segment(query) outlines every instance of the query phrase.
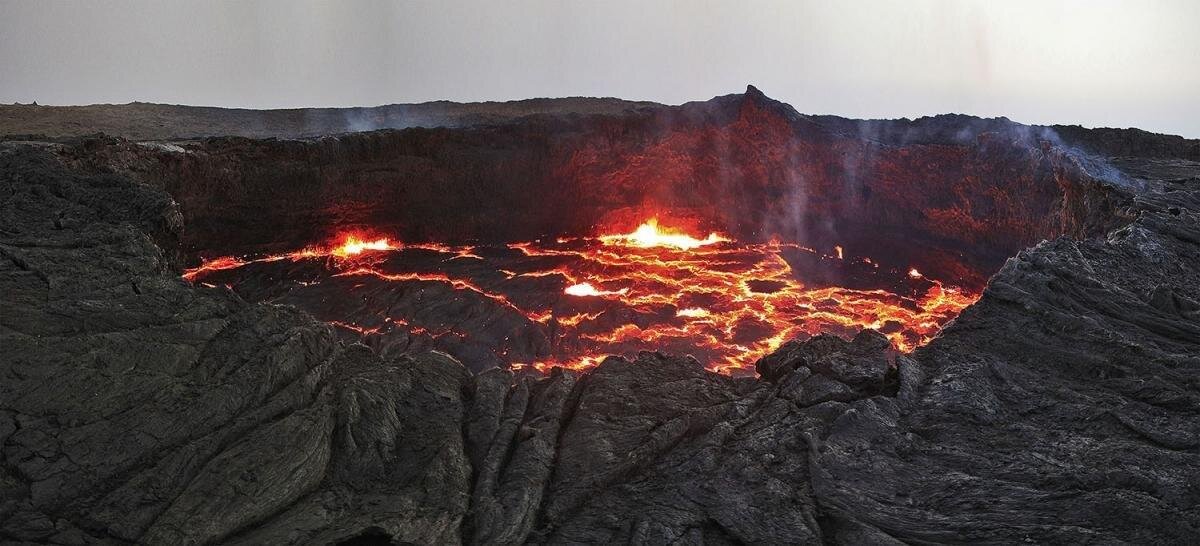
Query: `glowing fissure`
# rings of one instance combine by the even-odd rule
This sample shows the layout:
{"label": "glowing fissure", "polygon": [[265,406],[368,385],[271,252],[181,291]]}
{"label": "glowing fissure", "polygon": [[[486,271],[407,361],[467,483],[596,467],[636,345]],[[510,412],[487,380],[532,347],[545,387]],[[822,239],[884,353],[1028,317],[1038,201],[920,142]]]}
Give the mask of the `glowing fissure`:
{"label": "glowing fissure", "polygon": [[[653,219],[629,234],[537,242],[513,243],[484,252],[481,247],[398,243],[390,239],[347,235],[335,243],[280,255],[216,258],[184,273],[189,282],[256,265],[265,267],[281,261],[325,260],[325,278],[360,278],[377,283],[441,283],[460,293],[470,293],[521,316],[528,328],[544,328],[553,339],[550,353],[530,359],[508,358],[508,349],[497,349],[496,356],[516,367],[533,367],[544,371],[551,367],[585,368],[599,363],[606,355],[648,350],[693,353],[715,371],[729,372],[753,367],[754,362],[788,340],[827,332],[849,336],[864,328],[876,328],[888,336],[897,350],[908,352],[931,339],[942,326],[979,297],[924,276],[915,267],[894,275],[917,293],[908,297],[884,289],[866,290],[832,286],[806,287],[783,257],[783,251],[807,253],[822,260],[856,260],[878,270],[870,258],[853,258],[839,245],[826,254],[791,243],[740,244],[714,232],[701,240],[679,231],[661,228]],[[409,316],[389,316],[381,323],[359,324],[342,316],[330,323],[363,336],[384,335],[392,328],[436,340],[445,334],[468,339],[474,334],[435,324],[420,324]],[[410,266],[412,252],[434,253],[441,265],[433,271],[396,271]],[[538,289],[532,295],[517,292],[513,283],[536,283],[558,293]],[[517,252],[517,258],[488,269],[496,252]],[[317,280],[296,280],[301,289],[321,283]],[[367,285],[356,283],[349,290],[365,290]]]}

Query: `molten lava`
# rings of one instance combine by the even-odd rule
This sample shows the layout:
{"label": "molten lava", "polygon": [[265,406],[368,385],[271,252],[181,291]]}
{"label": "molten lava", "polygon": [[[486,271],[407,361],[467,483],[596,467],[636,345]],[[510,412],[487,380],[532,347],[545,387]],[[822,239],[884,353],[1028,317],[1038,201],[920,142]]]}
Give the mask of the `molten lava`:
{"label": "molten lava", "polygon": [[741,244],[715,232],[702,239],[661,226],[653,218],[630,233],[486,246],[393,243],[388,239],[349,235],[334,243],[285,254],[252,258],[218,257],[184,273],[186,280],[210,279],[235,288],[273,282],[262,298],[294,303],[348,332],[364,338],[398,336],[412,347],[437,348],[469,361],[484,352],[494,363],[545,370],[554,366],[585,368],[599,363],[605,355],[650,350],[692,354],[716,371],[729,372],[752,369],[754,362],[788,340],[824,332],[850,336],[865,328],[876,328],[889,337],[898,351],[909,351],[932,338],[940,328],[979,296],[925,277],[915,269],[887,272],[883,288],[870,289],[806,285],[785,257],[800,255],[814,261],[839,264],[857,262],[874,273],[880,267],[867,257],[854,257],[838,245],[830,256],[793,244],[779,243]]}
{"label": "molten lava", "polygon": [[183,278],[189,281],[194,281],[201,276],[207,273],[229,269],[234,269],[245,265],[245,262],[235,257],[220,257],[203,263],[199,267],[185,271]]}
{"label": "molten lava", "polygon": [[584,283],[574,284],[564,289],[564,293],[568,295],[585,297],[592,296],[617,296],[624,295],[628,292],[627,288],[614,291],[599,290],[589,283]]}
{"label": "molten lava", "polygon": [[364,240],[355,235],[348,235],[341,244],[332,249],[329,253],[335,256],[344,258],[360,254],[367,250],[378,251],[392,250],[397,248],[390,244],[389,238],[381,238],[373,240]]}
{"label": "molten lava", "polygon": [[659,228],[657,218],[653,218],[639,226],[634,232],[628,234],[610,235],[598,237],[605,245],[630,246],[642,248],[664,247],[687,250],[720,242],[725,242],[729,240],[711,232],[705,239],[697,239],[679,231]]}

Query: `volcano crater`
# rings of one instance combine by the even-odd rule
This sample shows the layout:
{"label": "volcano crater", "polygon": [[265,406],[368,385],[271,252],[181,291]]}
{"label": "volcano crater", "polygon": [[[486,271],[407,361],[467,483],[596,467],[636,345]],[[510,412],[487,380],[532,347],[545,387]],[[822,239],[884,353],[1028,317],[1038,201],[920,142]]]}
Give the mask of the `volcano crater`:
{"label": "volcano crater", "polygon": [[[116,137],[5,137],[0,153],[0,540],[33,543],[522,543],[1195,543],[1200,533],[1200,430],[1200,142],[1130,130],[1037,127],[961,116],[875,122],[803,115],[752,90],[678,107],[608,101],[583,113],[492,118],[500,121],[299,139],[200,138],[141,143]],[[581,358],[640,349],[643,341],[677,355],[647,352],[589,362]],[[222,110],[222,119],[273,119],[280,114]],[[938,292],[966,297],[970,305],[936,306]],[[660,231],[667,246],[642,245]],[[166,126],[197,135],[182,120]]]}
{"label": "volcano crater", "polygon": [[[180,205],[186,227],[179,244],[189,279],[213,286],[228,286],[249,300],[293,304],[385,353],[438,349],[478,371],[494,366],[584,368],[610,354],[631,355],[643,349],[691,354],[716,371],[749,372],[755,361],[787,341],[824,333],[852,336],[863,328],[881,329],[901,352],[919,347],[980,294],[989,276],[1018,251],[1045,239],[1096,237],[1129,220],[1120,187],[1098,175],[1088,156],[1047,128],[1030,128],[1002,120],[947,135],[920,125],[903,135],[847,128],[797,112],[755,91],[677,107],[638,110],[624,116],[533,116],[499,126],[390,130],[298,141],[221,138],[186,143],[182,153],[113,142],[80,160],[119,156],[127,159],[125,169],[171,193]],[[685,249],[664,244],[653,249],[617,237],[653,220],[670,233],[714,242]],[[352,237],[386,244],[351,256],[335,251]]]}

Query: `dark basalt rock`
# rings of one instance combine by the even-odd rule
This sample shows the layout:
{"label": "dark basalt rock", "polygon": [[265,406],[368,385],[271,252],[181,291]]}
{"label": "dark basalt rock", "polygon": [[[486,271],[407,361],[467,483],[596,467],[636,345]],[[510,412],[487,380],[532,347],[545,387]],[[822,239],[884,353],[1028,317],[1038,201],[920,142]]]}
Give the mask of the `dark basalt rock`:
{"label": "dark basalt rock", "polygon": [[117,175],[83,174],[60,165],[53,145],[0,143],[0,542],[53,544],[188,543],[808,543],[863,544],[986,542],[1190,544],[1200,538],[1200,206],[1200,165],[1184,158],[1127,157],[1110,163],[1128,176],[1108,183],[1127,220],[1098,239],[1050,239],[1015,255],[992,277],[982,298],[923,349],[893,359],[878,334],[790,343],[758,364],[764,380],[714,375],[689,358],[643,353],[633,360],[611,358],[586,373],[555,372],[547,377],[496,370],[472,375],[459,363],[435,352],[404,356],[339,341],[329,326],[286,306],[250,304],[223,288],[194,287],[179,279],[173,254],[181,224],[175,203],[162,191]]}
{"label": "dark basalt rock", "polygon": [[181,282],[153,241],[170,238],[178,216],[170,199],[160,192],[113,177],[80,177],[63,170],[42,151],[6,147],[0,153],[4,201],[0,207],[0,275],[4,304],[0,319],[0,436],[3,464],[0,468],[0,536],[1,540],[55,543],[118,542],[170,543],[331,541],[374,525],[403,540],[430,543],[456,541],[467,506],[470,471],[461,436],[462,387],[469,375],[458,363],[436,355],[386,361],[362,347],[339,345],[330,327],[287,307],[247,304],[225,289],[199,290]]}
{"label": "dark basalt rock", "polygon": [[889,373],[894,367],[894,353],[886,337],[874,330],[865,330],[848,341],[833,335],[822,334],[803,342],[789,341],[774,352],[756,363],[756,370],[760,377],[769,381],[776,381],[797,368],[804,367],[813,373],[819,374],[857,389],[878,392],[883,389]]}

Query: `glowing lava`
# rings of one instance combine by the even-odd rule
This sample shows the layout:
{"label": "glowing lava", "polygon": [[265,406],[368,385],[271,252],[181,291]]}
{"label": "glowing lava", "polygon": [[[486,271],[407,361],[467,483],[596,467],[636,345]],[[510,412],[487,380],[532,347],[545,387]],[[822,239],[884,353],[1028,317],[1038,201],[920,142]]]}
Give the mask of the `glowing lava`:
{"label": "glowing lava", "polygon": [[184,280],[193,281],[202,276],[220,271],[240,268],[250,264],[286,260],[297,261],[316,258],[328,258],[349,259],[369,251],[382,251],[399,250],[402,246],[391,243],[389,238],[380,238],[372,240],[363,239],[360,235],[349,234],[339,237],[340,242],[329,246],[310,246],[290,253],[269,255],[249,259],[240,257],[224,256],[205,261],[198,267],[186,269],[183,274]]}
{"label": "glowing lava", "polygon": [[694,307],[690,308],[681,309],[676,312],[676,317],[701,318],[705,318],[711,316],[711,314],[708,310],[703,308]]}
{"label": "glowing lava", "polygon": [[374,251],[381,251],[392,250],[396,248],[390,243],[388,238],[381,238],[373,240],[364,240],[354,235],[348,235],[341,244],[331,250],[330,254],[343,258],[357,255],[369,250]]}
{"label": "glowing lava", "polygon": [[[788,243],[742,244],[712,232],[705,239],[660,226],[653,218],[631,233],[485,246],[456,246],[440,244],[401,244],[386,238],[344,236],[333,243],[284,254],[250,258],[218,257],[184,273],[185,279],[231,285],[236,290],[241,282],[293,283],[284,291],[271,291],[345,330],[366,337],[399,334],[415,349],[434,348],[468,359],[477,358],[483,346],[495,363],[546,370],[552,367],[584,368],[596,365],[608,354],[628,355],[643,349],[694,355],[711,369],[724,372],[751,369],[756,360],[778,348],[785,341],[826,332],[849,337],[867,327],[885,333],[898,351],[909,351],[933,338],[942,326],[979,297],[927,277],[914,269],[886,270],[868,258],[850,256],[838,245],[832,256]],[[863,289],[834,286],[808,286],[783,256],[800,255],[809,260],[841,267],[857,262],[887,289]],[[464,311],[447,311],[454,302],[467,302]]]}
{"label": "glowing lava", "polygon": [[239,268],[247,263],[235,257],[230,257],[226,256],[207,261],[195,268],[186,270],[183,275],[183,278],[189,281],[194,281],[199,277],[207,273],[229,269]]}
{"label": "glowing lava", "polygon": [[596,288],[591,284],[585,282],[568,286],[563,292],[568,295],[585,297],[592,296],[599,296],[624,295],[628,292],[628,288],[624,288],[616,291],[612,291],[600,290]]}
{"label": "glowing lava", "polygon": [[665,247],[686,250],[728,241],[730,240],[711,232],[705,239],[697,239],[679,231],[659,228],[657,218],[652,218],[637,228],[634,232],[627,234],[601,236],[599,239],[606,245],[624,245],[642,248]]}

